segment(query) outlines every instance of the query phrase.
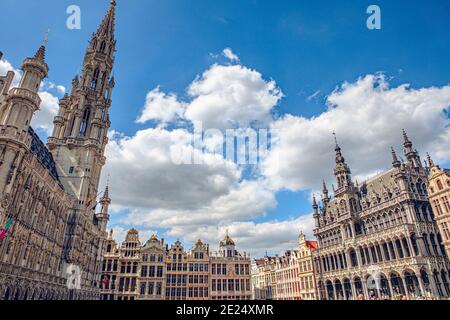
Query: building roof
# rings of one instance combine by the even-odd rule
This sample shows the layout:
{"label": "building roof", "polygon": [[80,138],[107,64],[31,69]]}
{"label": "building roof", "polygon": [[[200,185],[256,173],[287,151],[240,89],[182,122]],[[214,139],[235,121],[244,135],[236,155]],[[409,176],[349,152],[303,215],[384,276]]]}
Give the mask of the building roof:
{"label": "building roof", "polygon": [[265,259],[256,259],[255,262],[257,266],[264,265],[265,261]]}
{"label": "building roof", "polygon": [[63,187],[61,182],[56,168],[56,164],[54,160],[52,155],[46,146],[35,132],[33,128],[29,127],[28,131],[32,138],[31,147],[31,151],[37,158],[39,162],[47,171],[51,175],[54,180],[58,182],[62,189]]}
{"label": "building roof", "polygon": [[222,247],[229,246],[235,246],[235,243],[231,238],[228,233],[227,233],[224,239],[220,242],[220,246]]}
{"label": "building roof", "polygon": [[306,241],[306,244],[309,249],[314,250],[318,249],[318,242],[316,241]]}

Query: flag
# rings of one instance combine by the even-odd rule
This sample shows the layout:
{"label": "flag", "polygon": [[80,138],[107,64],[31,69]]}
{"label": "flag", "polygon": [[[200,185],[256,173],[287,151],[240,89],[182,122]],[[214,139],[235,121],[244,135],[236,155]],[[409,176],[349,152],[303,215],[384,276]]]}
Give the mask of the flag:
{"label": "flag", "polygon": [[11,225],[13,224],[14,220],[15,219],[9,219],[6,224],[5,226],[5,230],[8,231]]}

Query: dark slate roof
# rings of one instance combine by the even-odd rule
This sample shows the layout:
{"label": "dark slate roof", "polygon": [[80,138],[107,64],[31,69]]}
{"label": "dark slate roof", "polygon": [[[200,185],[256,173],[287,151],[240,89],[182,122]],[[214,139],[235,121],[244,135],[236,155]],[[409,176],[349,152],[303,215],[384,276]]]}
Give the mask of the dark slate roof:
{"label": "dark slate roof", "polygon": [[445,172],[447,176],[450,176],[450,169],[444,169]]}
{"label": "dark slate roof", "polygon": [[48,172],[52,176],[54,180],[58,182],[61,187],[63,187],[58,175],[55,162],[52,155],[46,146],[35,132],[30,126],[28,132],[32,136],[31,151],[37,158],[41,164]]}

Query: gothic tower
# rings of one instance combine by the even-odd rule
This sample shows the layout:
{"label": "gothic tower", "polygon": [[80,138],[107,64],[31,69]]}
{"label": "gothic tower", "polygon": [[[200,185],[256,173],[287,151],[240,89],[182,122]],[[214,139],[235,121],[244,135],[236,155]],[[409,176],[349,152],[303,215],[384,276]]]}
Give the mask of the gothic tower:
{"label": "gothic tower", "polygon": [[4,95],[0,105],[0,129],[1,133],[0,140],[0,191],[2,195],[2,206],[5,211],[8,206],[11,190],[14,180],[17,174],[16,170],[20,165],[25,154],[30,150],[32,138],[29,133],[30,123],[35,112],[39,110],[41,100],[38,94],[38,90],[43,79],[47,76],[49,69],[45,59],[45,51],[46,39],[33,57],[26,58],[23,63],[22,68],[23,74],[18,87],[9,90],[14,74],[8,73],[6,85],[3,89]]}
{"label": "gothic tower", "polygon": [[84,58],[81,76],[76,75],[72,83],[72,89],[70,95],[66,95],[60,102],[59,114],[55,117],[53,134],[48,140],[48,145],[57,165],[58,173],[65,190],[73,195],[78,199],[81,206],[86,206],[86,210],[93,211],[93,208],[88,208],[98,195],[98,188],[101,171],[105,163],[105,147],[108,141],[107,134],[110,126],[109,113],[112,91],[114,87],[114,77],[111,76],[113,68],[116,43],[114,34],[115,22],[115,12],[116,0],[111,0],[108,10],[99,28],[92,36]]}
{"label": "gothic tower", "polygon": [[337,183],[337,188],[335,192],[335,196],[338,196],[353,189],[353,183],[351,179],[351,171],[344,158],[342,154],[342,151],[336,139],[336,145],[335,149],[336,155],[336,166],[334,171]]}

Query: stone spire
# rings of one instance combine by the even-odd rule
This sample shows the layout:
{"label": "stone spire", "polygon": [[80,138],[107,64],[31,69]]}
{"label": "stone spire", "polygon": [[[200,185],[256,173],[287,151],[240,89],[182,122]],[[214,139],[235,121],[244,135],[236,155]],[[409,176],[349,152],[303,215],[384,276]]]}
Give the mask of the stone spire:
{"label": "stone spire", "polygon": [[429,167],[432,168],[436,167],[436,166],[429,153],[427,153],[427,158]]}
{"label": "stone spire", "polygon": [[109,7],[105,16],[101,24],[95,33],[94,36],[102,36],[106,35],[111,38],[109,39],[114,39],[115,25],[115,14],[116,2],[115,0],[111,0],[110,3]]}
{"label": "stone spire", "polygon": [[420,168],[422,165],[420,158],[417,151],[413,149],[413,144],[410,140],[407,134],[406,130],[403,129],[403,137],[404,141],[405,155],[409,163],[412,167]]}
{"label": "stone spire", "polygon": [[319,207],[317,203],[315,195],[313,195],[313,206],[312,204],[313,212],[313,216],[315,223],[316,227],[318,227],[320,226],[319,215]]}
{"label": "stone spire", "polygon": [[347,191],[348,188],[353,186],[351,178],[351,171],[349,167],[345,161],[345,158],[343,157],[341,148],[338,143],[335,132],[333,133],[335,140],[336,148],[335,146],[336,158],[336,166],[334,171],[338,186],[337,191],[336,189],[335,195],[341,194],[343,192]]}
{"label": "stone spire", "polygon": [[342,154],[342,151],[338,143],[336,134],[334,133],[333,133],[335,141],[335,145],[336,159],[336,164],[345,163],[345,159]]}
{"label": "stone spire", "polygon": [[36,53],[34,57],[34,59],[38,60],[43,63],[45,63],[45,60],[46,46],[48,42],[49,33],[49,29],[46,34],[42,44]]}
{"label": "stone spire", "polygon": [[399,168],[401,167],[401,163],[398,159],[397,155],[393,147],[391,148],[392,152],[393,163],[392,163],[394,168]]}

